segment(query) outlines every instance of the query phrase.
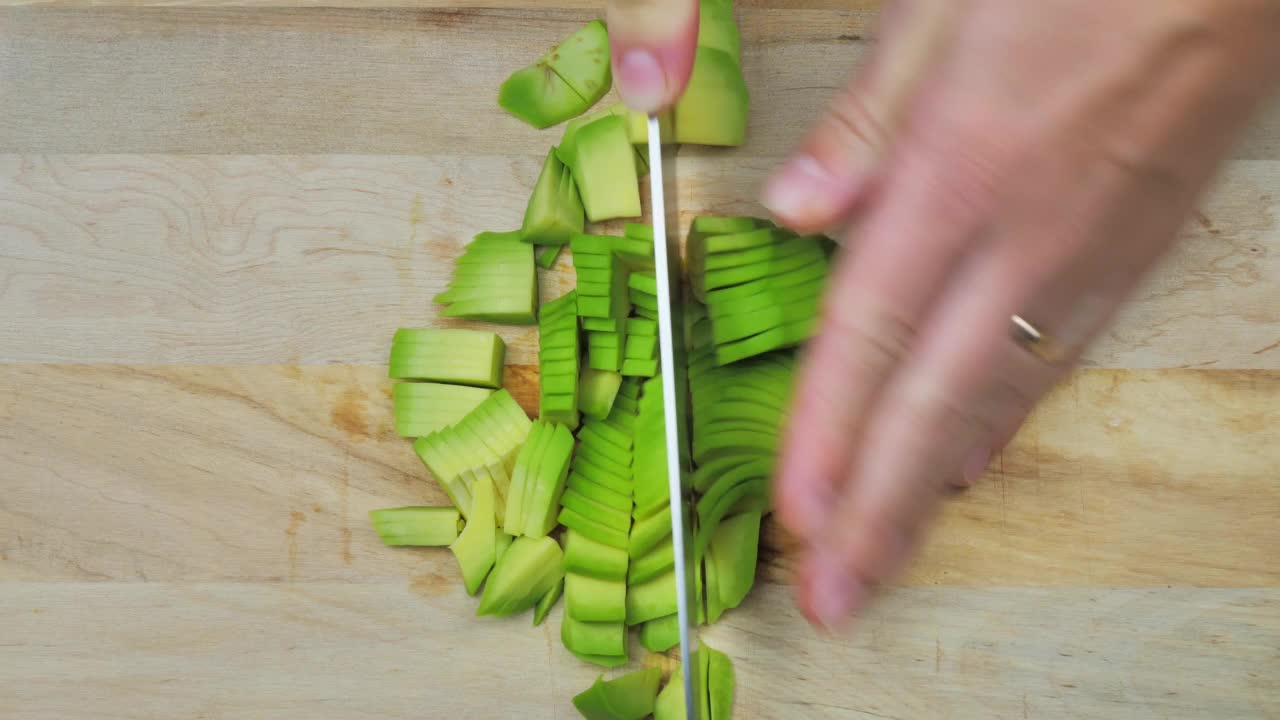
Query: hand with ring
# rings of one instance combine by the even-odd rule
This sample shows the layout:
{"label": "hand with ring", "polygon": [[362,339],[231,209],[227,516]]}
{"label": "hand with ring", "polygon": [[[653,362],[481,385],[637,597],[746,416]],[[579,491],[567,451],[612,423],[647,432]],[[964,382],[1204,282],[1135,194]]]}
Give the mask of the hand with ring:
{"label": "hand with ring", "polygon": [[[797,580],[800,608],[817,624],[835,628],[862,610],[875,588],[892,579],[918,545],[945,485],[973,483],[1039,399],[1066,371],[1166,249],[1280,71],[1280,3],[1269,0],[887,0],[879,39],[868,62],[764,190],[763,202],[782,224],[803,232],[847,226],[817,335],[805,354],[775,484],[777,514],[805,548]],[[608,13],[615,82],[627,105],[647,112],[671,105],[688,80],[697,32],[697,0],[610,0]]]}
{"label": "hand with ring", "polygon": [[919,545],[945,485],[973,483],[1046,391],[1064,374],[1144,274],[1168,248],[1280,69],[1280,4],[1267,0],[1036,0],[900,0],[887,7],[880,38],[868,63],[765,188],[764,201],[782,224],[804,231],[846,226],[845,245],[829,285],[821,330],[805,354],[775,485],[777,514],[804,547],[797,580],[800,607],[814,623],[838,627],[862,610],[877,587],[892,579]]}

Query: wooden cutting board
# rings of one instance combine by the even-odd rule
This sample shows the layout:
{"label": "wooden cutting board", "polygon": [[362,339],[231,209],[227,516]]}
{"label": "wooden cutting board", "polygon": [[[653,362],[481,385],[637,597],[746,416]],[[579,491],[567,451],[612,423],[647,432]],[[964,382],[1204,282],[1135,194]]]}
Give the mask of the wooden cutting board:
{"label": "wooden cutting board", "polygon": [[[462,244],[477,231],[515,227],[554,131],[538,133],[499,113],[493,98],[500,79],[597,12],[597,0],[477,2],[508,8],[384,7],[376,0],[338,9],[263,7],[128,8],[108,2],[0,8],[0,717],[10,720],[89,718],[572,718],[569,699],[597,674],[561,649],[557,621],[478,619],[447,552],[383,549],[365,521],[368,509],[445,500],[391,426],[384,360],[395,327],[441,324],[432,305]],[[952,499],[920,561],[847,638],[821,637],[803,624],[785,586],[788,559],[771,534],[756,591],[703,637],[736,661],[739,718],[1280,718],[1280,104],[1260,117],[1171,259],[1077,372],[1052,395],[979,486]],[[753,111],[747,148],[683,152],[681,205],[688,213],[757,214],[756,188],[866,51],[875,2],[755,0],[740,12]],[[510,385],[530,412],[536,403],[535,334],[507,327]],[[544,289],[555,294],[573,281],[564,261]]]}

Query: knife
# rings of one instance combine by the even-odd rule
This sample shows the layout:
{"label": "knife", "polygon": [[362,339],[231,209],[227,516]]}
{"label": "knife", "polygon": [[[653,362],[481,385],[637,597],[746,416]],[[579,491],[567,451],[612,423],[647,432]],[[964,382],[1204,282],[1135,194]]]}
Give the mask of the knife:
{"label": "knife", "polygon": [[666,457],[672,521],[672,539],[675,567],[681,664],[686,716],[690,720],[697,720],[693,682],[691,621],[693,609],[690,599],[692,558],[689,552],[691,546],[690,515],[684,480],[690,466],[686,430],[687,365],[684,348],[681,257],[675,183],[675,144],[663,141],[658,115],[649,115],[647,124],[649,165],[658,313],[659,363],[662,379]]}

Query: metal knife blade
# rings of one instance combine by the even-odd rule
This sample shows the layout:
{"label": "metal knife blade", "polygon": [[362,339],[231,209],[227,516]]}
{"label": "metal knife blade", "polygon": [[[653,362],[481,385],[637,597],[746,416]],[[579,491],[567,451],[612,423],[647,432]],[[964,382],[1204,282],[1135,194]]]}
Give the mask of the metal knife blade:
{"label": "metal knife blade", "polygon": [[658,308],[659,354],[662,383],[668,478],[671,508],[673,546],[675,565],[682,678],[687,719],[696,720],[698,704],[695,700],[691,654],[693,606],[689,599],[692,582],[692,537],[685,479],[690,464],[686,430],[687,364],[684,349],[684,327],[682,313],[682,270],[674,161],[676,147],[674,143],[663,143],[658,115],[649,115],[648,120],[648,149]]}

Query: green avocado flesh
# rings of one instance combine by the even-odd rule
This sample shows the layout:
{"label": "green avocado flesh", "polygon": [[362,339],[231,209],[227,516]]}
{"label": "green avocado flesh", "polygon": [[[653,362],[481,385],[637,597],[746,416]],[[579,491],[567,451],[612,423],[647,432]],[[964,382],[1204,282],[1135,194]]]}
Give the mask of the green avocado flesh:
{"label": "green avocado flesh", "polygon": [[492,388],[501,388],[503,362],[505,355],[505,344],[496,333],[469,329],[412,329],[402,328],[395,333],[390,353],[389,376],[394,379],[424,380],[445,383]]}
{"label": "green avocado flesh", "polygon": [[402,507],[376,510],[370,512],[372,524],[382,542],[389,546],[447,546],[455,541],[458,536],[461,517],[457,509],[452,507]]}
{"label": "green avocado flesh", "polygon": [[529,201],[524,218],[521,239],[526,243],[542,245],[565,245],[573,234],[582,232],[584,227],[584,211],[571,173],[557,158],[556,149],[552,148],[545,160],[542,170]]}
{"label": "green avocado flesh", "polygon": [[393,386],[393,415],[397,433],[403,437],[417,438],[435,432],[459,421],[482,403],[493,392],[486,388],[423,382],[401,382]]}
{"label": "green avocado flesh", "polygon": [[654,667],[623,675],[606,682],[601,675],[588,690],[574,697],[573,704],[586,720],[642,720],[652,714],[662,676],[661,669]]}
{"label": "green avocado flesh", "polygon": [[480,233],[465,249],[455,266],[453,277],[447,290],[435,296],[434,301],[446,305],[443,316],[510,324],[531,324],[534,320],[538,297],[537,278],[533,248],[524,242],[520,230],[503,233]]}
{"label": "green avocado flesh", "polygon": [[517,537],[503,555],[501,562],[496,564],[484,588],[477,614],[500,616],[512,615],[534,607],[563,577],[562,563],[563,553],[555,540],[549,537],[536,538]]}
{"label": "green avocado flesh", "polygon": [[495,490],[491,478],[482,478],[476,484],[473,491],[473,515],[460,535],[450,546],[460,566],[468,594],[475,595],[496,561],[496,522],[494,518]]}
{"label": "green avocado flesh", "polygon": [[[701,720],[727,720],[731,719],[735,687],[733,668],[728,656],[703,642],[692,654],[690,660],[694,665],[692,676],[693,690],[695,694],[694,705]],[[685,699],[680,667],[676,665],[667,684],[659,694],[654,705],[654,720],[686,720]]]}
{"label": "green avocado flesh", "polygon": [[601,21],[593,20],[546,53],[533,64],[513,73],[500,87],[498,102],[503,109],[539,129],[549,127],[580,114],[596,103],[611,87],[607,30]]}

